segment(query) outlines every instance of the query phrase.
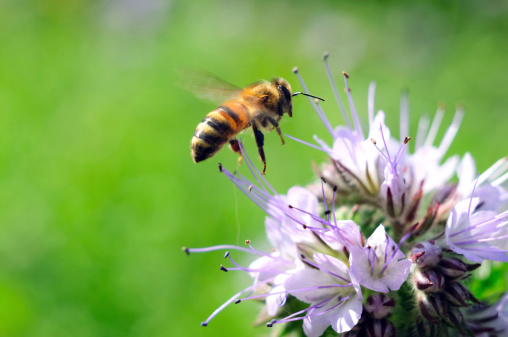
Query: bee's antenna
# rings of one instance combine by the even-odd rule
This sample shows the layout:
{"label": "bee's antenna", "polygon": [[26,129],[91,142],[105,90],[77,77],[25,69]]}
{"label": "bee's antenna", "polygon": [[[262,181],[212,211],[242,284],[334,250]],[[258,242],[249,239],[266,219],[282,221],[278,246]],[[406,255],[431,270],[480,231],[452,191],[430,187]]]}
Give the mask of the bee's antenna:
{"label": "bee's antenna", "polygon": [[302,95],[303,95],[317,99],[322,101],[326,101],[324,99],[313,95],[301,92],[296,92],[291,95],[294,96],[301,94]]}

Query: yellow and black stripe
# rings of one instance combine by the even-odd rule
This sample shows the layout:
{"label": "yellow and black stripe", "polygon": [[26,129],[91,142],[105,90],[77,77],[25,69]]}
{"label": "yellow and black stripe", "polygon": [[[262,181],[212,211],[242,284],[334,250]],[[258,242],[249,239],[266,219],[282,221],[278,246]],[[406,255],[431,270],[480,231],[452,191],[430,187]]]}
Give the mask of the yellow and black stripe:
{"label": "yellow and black stripe", "polygon": [[197,127],[191,142],[191,154],[193,159],[196,163],[211,157],[225,144],[237,134],[249,125],[247,108],[241,104],[237,102],[230,101],[225,103],[221,106],[209,113]]}

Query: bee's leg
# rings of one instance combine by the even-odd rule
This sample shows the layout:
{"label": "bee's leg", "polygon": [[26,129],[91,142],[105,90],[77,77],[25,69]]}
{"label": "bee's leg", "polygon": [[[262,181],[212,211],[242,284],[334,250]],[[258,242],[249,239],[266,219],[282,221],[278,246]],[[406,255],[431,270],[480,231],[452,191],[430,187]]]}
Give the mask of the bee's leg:
{"label": "bee's leg", "polygon": [[264,151],[263,147],[264,143],[264,136],[262,132],[258,129],[257,125],[253,122],[252,124],[252,128],[254,133],[255,138],[258,149],[258,153],[260,158],[264,165],[264,167],[262,173],[264,176],[266,169],[266,160]]}
{"label": "bee's leg", "polygon": [[276,120],[269,116],[267,116],[266,119],[273,125],[277,132],[281,140],[283,146],[285,143],[285,142],[282,136],[281,131],[279,127],[279,125],[277,121]]}
{"label": "bee's leg", "polygon": [[240,165],[242,160],[242,156],[240,146],[238,141],[239,140],[233,139],[229,141],[229,148],[234,152],[239,154],[238,164]]}

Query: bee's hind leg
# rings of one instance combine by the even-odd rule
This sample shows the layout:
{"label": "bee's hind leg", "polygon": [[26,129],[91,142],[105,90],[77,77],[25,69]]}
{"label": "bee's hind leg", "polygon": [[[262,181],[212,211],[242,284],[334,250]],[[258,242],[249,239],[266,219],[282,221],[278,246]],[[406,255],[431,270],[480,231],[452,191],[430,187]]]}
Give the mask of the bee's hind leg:
{"label": "bee's hind leg", "polygon": [[273,125],[277,132],[281,140],[283,146],[285,143],[285,142],[281,133],[281,128],[280,130],[279,125],[277,121],[271,117],[269,116],[267,116],[266,119]]}
{"label": "bee's hind leg", "polygon": [[234,139],[233,139],[229,141],[229,148],[234,152],[239,154],[238,163],[240,166],[242,159],[242,155],[240,147],[238,140]]}
{"label": "bee's hind leg", "polygon": [[258,149],[258,153],[260,158],[264,165],[264,167],[262,173],[264,176],[266,169],[266,160],[264,151],[263,147],[264,143],[264,136],[262,132],[258,129],[257,125],[253,122],[252,125],[252,129],[253,129],[256,142]]}

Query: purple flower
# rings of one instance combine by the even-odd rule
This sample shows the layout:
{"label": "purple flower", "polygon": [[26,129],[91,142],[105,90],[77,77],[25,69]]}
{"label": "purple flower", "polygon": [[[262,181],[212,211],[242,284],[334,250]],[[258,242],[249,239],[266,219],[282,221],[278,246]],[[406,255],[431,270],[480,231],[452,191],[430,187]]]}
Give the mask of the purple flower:
{"label": "purple flower", "polygon": [[[350,114],[346,110],[340,98],[325,55],[325,65],[334,94],[345,121],[345,126],[332,127],[318,102],[308,99],[332,137],[331,145],[315,136],[316,145],[294,139],[328,154],[332,161],[318,170],[322,181],[308,188],[294,186],[285,194],[279,194],[256,168],[240,143],[240,150],[253,179],[231,172],[219,165],[220,171],[268,215],[265,220],[266,236],[273,249],[268,252],[257,251],[247,240],[248,247],[225,245],[204,248],[186,249],[186,253],[219,250],[250,252],[258,257],[247,267],[241,266],[228,251],[225,256],[232,266],[220,266],[223,271],[243,271],[253,278],[252,284],[235,294],[209,316],[204,326],[227,305],[251,299],[265,300],[266,312],[273,318],[267,325],[285,324],[284,329],[294,329],[295,325],[286,323],[302,321],[306,336],[321,336],[329,327],[346,336],[394,336],[396,331],[404,335],[417,331],[421,336],[438,335],[444,331],[481,336],[506,334],[508,326],[506,311],[508,307],[507,296],[481,313],[467,311],[466,307],[479,302],[463,283],[483,260],[508,261],[508,157],[501,159],[478,177],[473,157],[467,152],[460,162],[457,155],[445,160],[445,155],[459,128],[464,113],[459,107],[440,144],[434,145],[445,110],[440,106],[432,121],[425,116],[420,119],[415,139],[409,143],[409,107],[407,95],[402,96],[400,115],[400,135],[394,139],[385,123],[385,113],[374,109],[374,84],[370,84],[368,99],[368,135],[364,135],[348,84],[348,74],[343,74]],[[400,314],[408,307],[397,305],[398,301],[418,305],[405,317]],[[382,293],[400,290],[404,282],[412,291],[401,291],[391,299]],[[370,293],[368,299],[363,304],[362,287]],[[305,93],[309,92],[300,75],[295,70]],[[449,181],[456,172],[458,176],[458,184]],[[307,308],[295,311],[302,303],[308,304]],[[466,263],[466,259],[477,263]]]}
{"label": "purple flower", "polygon": [[501,158],[483,173],[477,177],[476,166],[474,160],[470,154],[466,153],[460,163],[458,171],[459,182],[457,186],[457,190],[455,199],[462,200],[472,197],[479,197],[481,202],[477,208],[483,210],[491,210],[499,212],[505,209],[508,203],[508,192],[507,188],[508,174],[508,157]]}
{"label": "purple flower", "polygon": [[410,259],[405,259],[405,255],[400,250],[393,240],[387,235],[383,225],[379,225],[378,227],[366,242],[364,247],[353,246],[348,248],[350,252],[350,259],[351,271],[354,275],[357,281],[363,286],[376,291],[387,293],[391,290],[398,290],[407,278],[412,263]]}
{"label": "purple flower", "polygon": [[[343,195],[356,196],[354,200],[376,204],[382,207],[392,219],[408,225],[396,231],[403,236],[419,215],[429,207],[420,201],[425,200],[432,200],[432,195],[447,186],[444,185],[453,177],[458,163],[458,157],[454,156],[443,162],[444,157],[458,130],[463,116],[462,108],[458,108],[451,124],[447,129],[442,141],[434,147],[434,142],[440,126],[444,112],[443,107],[439,108],[432,122],[426,117],[421,118],[416,136],[414,153],[405,150],[409,139],[409,106],[407,96],[402,96],[400,115],[400,141],[391,137],[390,131],[384,122],[385,114],[382,110],[375,114],[374,103],[375,83],[370,84],[368,99],[368,115],[369,135],[365,137],[348,85],[348,75],[344,72],[344,79],[351,118],[348,115],[339,95],[325,55],[325,64],[335,97],[346,123],[344,127],[332,128],[318,101],[309,100],[333,139],[332,147],[316,136],[313,137],[319,146],[289,137],[326,153],[330,156],[338,172],[337,176],[325,171],[323,175],[333,179],[330,183],[336,185]],[[305,92],[309,92],[301,76],[295,71]],[[325,170],[330,171],[329,165]]]}
{"label": "purple flower", "polygon": [[[361,317],[362,309],[362,297],[360,288],[354,279],[347,265],[335,258],[325,254],[316,253],[313,257],[313,261],[304,260],[312,268],[305,268],[295,271],[285,282],[285,287],[288,292],[300,300],[311,305],[304,310],[277,321],[277,324],[294,320],[303,319],[304,332],[309,337],[320,336],[330,325],[336,332],[341,333],[351,330]],[[295,316],[298,315],[305,314],[304,316]]]}
{"label": "purple flower", "polygon": [[498,214],[493,211],[478,211],[476,210],[480,203],[480,198],[471,198],[459,202],[452,210],[447,221],[445,233],[445,241],[448,248],[459,254],[463,255],[472,262],[482,262],[484,259],[489,260],[508,262],[506,242],[508,237],[508,211]]}

